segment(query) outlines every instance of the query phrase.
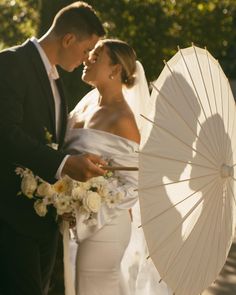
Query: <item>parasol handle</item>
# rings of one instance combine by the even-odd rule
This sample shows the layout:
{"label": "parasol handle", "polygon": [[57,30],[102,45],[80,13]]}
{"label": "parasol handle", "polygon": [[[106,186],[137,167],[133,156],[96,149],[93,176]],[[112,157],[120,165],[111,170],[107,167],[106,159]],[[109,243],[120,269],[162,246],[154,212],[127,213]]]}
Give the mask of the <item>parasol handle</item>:
{"label": "parasol handle", "polygon": [[112,171],[120,170],[129,171],[137,171],[139,170],[138,167],[124,166],[101,166],[102,169]]}

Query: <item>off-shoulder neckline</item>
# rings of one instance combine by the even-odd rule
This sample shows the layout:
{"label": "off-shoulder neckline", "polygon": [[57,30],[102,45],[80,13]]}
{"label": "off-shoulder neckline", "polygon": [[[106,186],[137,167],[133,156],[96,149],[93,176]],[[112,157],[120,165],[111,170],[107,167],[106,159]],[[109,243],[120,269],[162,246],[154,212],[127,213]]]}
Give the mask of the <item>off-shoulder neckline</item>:
{"label": "off-shoulder neckline", "polygon": [[120,139],[121,140],[131,142],[131,143],[136,145],[139,146],[139,144],[138,143],[134,141],[120,136],[103,130],[92,128],[71,128],[70,131],[83,131],[81,130],[86,131],[84,130],[97,133],[103,133],[112,137],[115,137]]}

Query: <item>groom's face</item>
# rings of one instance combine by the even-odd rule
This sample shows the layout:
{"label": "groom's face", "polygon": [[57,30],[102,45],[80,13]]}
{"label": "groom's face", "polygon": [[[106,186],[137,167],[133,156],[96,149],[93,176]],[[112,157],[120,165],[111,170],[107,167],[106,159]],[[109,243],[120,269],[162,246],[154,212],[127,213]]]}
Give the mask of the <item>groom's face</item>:
{"label": "groom's face", "polygon": [[69,72],[71,72],[76,68],[78,67],[84,62],[88,59],[89,52],[93,49],[99,38],[97,35],[91,35],[90,37],[81,40],[78,38],[73,34],[67,35],[63,41],[61,50],[60,51],[59,56],[59,60],[58,64],[65,70]]}

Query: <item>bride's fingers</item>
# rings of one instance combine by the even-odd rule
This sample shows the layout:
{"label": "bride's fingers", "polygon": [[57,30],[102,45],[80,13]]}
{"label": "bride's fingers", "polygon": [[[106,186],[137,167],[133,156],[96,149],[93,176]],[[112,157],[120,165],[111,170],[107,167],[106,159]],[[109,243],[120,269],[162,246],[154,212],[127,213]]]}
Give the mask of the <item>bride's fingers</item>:
{"label": "bride's fingers", "polygon": [[87,154],[86,157],[90,162],[90,170],[92,174],[100,175],[104,175],[106,172],[106,170],[101,167],[107,165],[107,162],[100,158],[99,156],[91,154]]}
{"label": "bride's fingers", "polygon": [[105,161],[99,156],[92,154],[87,154],[87,157],[90,161],[99,166],[103,166],[107,165],[107,162]]}

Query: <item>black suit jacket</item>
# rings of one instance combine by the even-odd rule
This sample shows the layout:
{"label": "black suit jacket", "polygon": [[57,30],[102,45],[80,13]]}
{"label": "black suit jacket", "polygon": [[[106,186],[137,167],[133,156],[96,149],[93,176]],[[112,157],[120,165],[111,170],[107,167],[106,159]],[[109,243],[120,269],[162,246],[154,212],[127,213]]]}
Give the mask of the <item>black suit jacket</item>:
{"label": "black suit jacket", "polygon": [[[54,177],[59,166],[65,155],[63,152],[54,150],[47,146],[47,141],[45,135],[45,127],[52,134],[54,143],[56,142],[54,100],[46,70],[38,52],[34,44],[30,41],[26,41],[23,45],[8,49],[0,53],[0,164],[0,220],[7,223],[16,229],[20,233],[33,236],[41,236],[50,235],[51,230],[55,230],[56,225],[55,220],[55,215],[51,211],[44,217],[39,217],[34,210],[33,205],[33,201],[25,197],[16,195],[20,190],[20,177],[15,174],[15,168],[20,165],[28,168],[47,181],[51,182],[55,181]],[[59,146],[63,143],[66,127],[66,121],[67,117],[66,104],[60,81],[57,82],[62,101],[62,126],[59,138]]]}

